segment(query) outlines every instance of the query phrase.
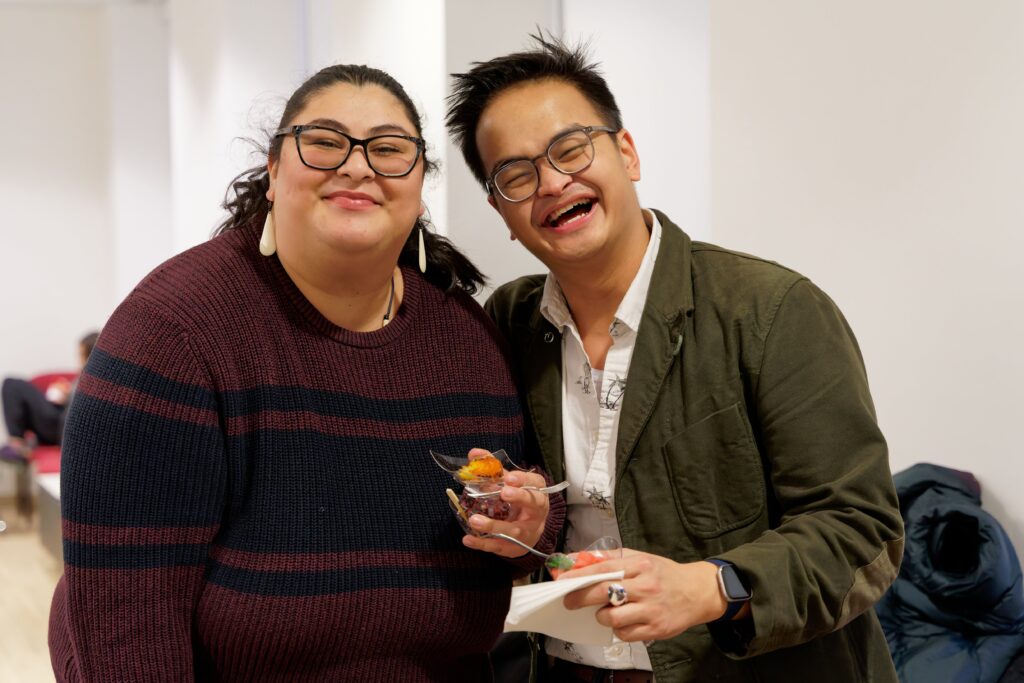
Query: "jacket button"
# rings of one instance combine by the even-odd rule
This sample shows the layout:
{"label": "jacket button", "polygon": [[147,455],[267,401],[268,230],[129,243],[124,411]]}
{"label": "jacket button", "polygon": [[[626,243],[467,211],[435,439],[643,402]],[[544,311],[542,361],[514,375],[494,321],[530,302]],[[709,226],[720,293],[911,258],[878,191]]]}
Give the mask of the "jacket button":
{"label": "jacket button", "polygon": [[554,340],[554,334],[550,331],[545,333],[543,338],[546,343],[552,343]]}

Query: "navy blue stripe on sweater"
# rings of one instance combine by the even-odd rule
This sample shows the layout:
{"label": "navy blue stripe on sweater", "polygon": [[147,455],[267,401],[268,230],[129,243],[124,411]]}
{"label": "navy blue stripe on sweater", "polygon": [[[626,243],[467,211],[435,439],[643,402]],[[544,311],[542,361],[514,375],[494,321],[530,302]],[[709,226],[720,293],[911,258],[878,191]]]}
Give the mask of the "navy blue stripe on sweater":
{"label": "navy blue stripe on sweater", "polygon": [[89,375],[113,384],[127,387],[151,396],[178,404],[206,410],[217,410],[217,404],[214,392],[204,387],[184,383],[169,379],[145,367],[108,354],[101,349],[95,348],[89,358],[86,371]]}
{"label": "navy blue stripe on sweater", "polygon": [[[445,488],[461,489],[452,476],[435,465],[428,454],[431,447],[453,453],[465,453],[473,445],[502,445],[512,453],[521,453],[522,435],[461,435],[438,442],[398,442],[363,438],[330,436],[312,432],[261,433],[228,439],[233,469],[231,482],[242,482],[248,488],[244,506],[229,508],[226,517],[245,519],[244,523],[224,529],[223,543],[238,550],[285,552],[341,552],[398,548],[405,550],[459,549],[462,534],[448,505]],[[262,449],[275,455],[260,459],[260,466],[249,471],[245,464],[248,448]]]}
{"label": "navy blue stripe on sweater", "polygon": [[[433,589],[453,591],[466,590],[497,592],[507,591],[507,587],[497,580],[495,572],[481,572],[480,568],[460,570],[425,567],[363,567],[356,569],[341,569],[313,572],[261,572],[214,564],[209,570],[206,578],[208,582],[244,593],[285,597],[324,595],[383,589]],[[495,570],[499,573],[510,571],[505,567]]]}
{"label": "navy blue stripe on sweater", "polygon": [[[369,566],[329,569],[318,571],[264,571],[227,565],[211,560],[207,569],[207,580],[224,587],[246,593],[279,596],[300,596],[332,594],[377,589],[426,589],[471,590],[505,590],[495,579],[495,575],[510,572],[509,566],[481,554],[479,565],[462,569],[426,566]],[[65,562],[79,569],[138,570],[188,566],[201,566],[207,563],[207,545],[97,546],[64,540]]]}
{"label": "navy blue stripe on sweater", "polygon": [[434,419],[439,415],[469,417],[491,417],[506,418],[519,416],[521,408],[518,397],[471,392],[444,394],[404,399],[372,398],[349,393],[316,390],[301,386],[281,386],[263,385],[242,390],[215,393],[208,389],[171,380],[145,367],[116,357],[97,349],[89,362],[88,372],[99,379],[135,390],[157,398],[200,409],[217,410],[218,398],[223,406],[223,415],[227,418],[241,417],[265,410],[288,411],[308,411],[331,417],[374,420],[384,415],[392,422],[417,422]]}
{"label": "navy blue stripe on sweater", "polygon": [[[223,515],[223,487],[228,475],[222,434],[218,428],[177,421],[106,401],[78,392],[68,415],[65,435],[70,437],[62,455],[62,476],[80,484],[62,492],[62,514],[65,519],[75,522],[108,526],[204,526],[217,523]],[[181,501],[193,501],[183,506]]]}
{"label": "navy blue stripe on sweater", "polygon": [[[64,501],[64,515],[69,521],[115,527],[159,527],[204,526],[240,518],[237,529],[248,529],[252,536],[225,528],[231,546],[242,550],[296,552],[309,550],[338,552],[394,547],[396,535],[410,540],[409,550],[435,548],[440,536],[446,537],[445,547],[455,547],[459,538],[443,489],[460,487],[429,458],[430,449],[452,454],[467,452],[471,447],[504,448],[513,456],[522,452],[522,434],[462,434],[441,439],[407,441],[335,436],[304,430],[266,430],[224,440],[216,428],[171,420],[81,394],[67,426],[77,435],[63,463],[67,475],[89,482],[87,495],[69,491]],[[384,518],[408,531],[406,535],[372,527]],[[89,457],[87,466],[78,455],[80,447],[104,455],[102,459]],[[124,488],[125,480],[137,482],[133,489]],[[89,425],[78,424],[83,415],[89,415]]]}

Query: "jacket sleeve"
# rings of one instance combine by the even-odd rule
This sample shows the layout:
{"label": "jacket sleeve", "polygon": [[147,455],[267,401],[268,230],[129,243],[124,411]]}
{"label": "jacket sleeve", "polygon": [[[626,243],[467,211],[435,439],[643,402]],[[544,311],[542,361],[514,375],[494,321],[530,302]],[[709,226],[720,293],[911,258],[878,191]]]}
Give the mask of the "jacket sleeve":
{"label": "jacket sleeve", "polygon": [[876,420],[862,359],[852,331],[834,303],[808,280],[799,280],[786,291],[764,333],[763,351],[753,385],[751,420],[764,462],[777,524],[754,541],[717,555],[739,567],[751,587],[752,638],[735,638],[735,624],[710,627],[719,647],[736,656],[751,656],[775,649],[795,645],[841,628],[878,601],[897,575],[903,547],[903,528],[888,462],[887,447]]}
{"label": "jacket sleeve", "polygon": [[113,314],[91,356],[70,409],[63,450],[61,486],[65,571],[54,597],[50,621],[51,658],[58,681],[180,681],[193,679],[192,621],[194,608],[199,600],[208,548],[218,529],[225,500],[224,441],[212,384],[181,327],[163,315],[158,307],[134,295]]}

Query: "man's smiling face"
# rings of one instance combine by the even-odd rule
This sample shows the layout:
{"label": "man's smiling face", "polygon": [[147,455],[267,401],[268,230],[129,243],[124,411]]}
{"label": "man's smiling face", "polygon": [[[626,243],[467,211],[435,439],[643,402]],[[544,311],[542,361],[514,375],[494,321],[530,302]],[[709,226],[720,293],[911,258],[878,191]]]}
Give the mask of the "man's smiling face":
{"label": "man's smiling face", "polygon": [[[523,201],[513,204],[493,191],[488,200],[502,216],[513,235],[557,274],[559,267],[583,264],[589,259],[613,253],[621,240],[631,238],[634,230],[645,229],[633,183],[640,178],[639,160],[629,133],[623,130],[613,134],[594,132],[592,136],[595,153],[593,163],[583,171],[568,176],[556,171],[543,156],[535,162],[539,175],[539,185],[535,195]],[[574,128],[605,125],[592,103],[573,85],[557,80],[543,80],[515,85],[499,93],[484,109],[476,129],[476,140],[484,167],[489,174],[510,160],[541,156],[556,137]]]}

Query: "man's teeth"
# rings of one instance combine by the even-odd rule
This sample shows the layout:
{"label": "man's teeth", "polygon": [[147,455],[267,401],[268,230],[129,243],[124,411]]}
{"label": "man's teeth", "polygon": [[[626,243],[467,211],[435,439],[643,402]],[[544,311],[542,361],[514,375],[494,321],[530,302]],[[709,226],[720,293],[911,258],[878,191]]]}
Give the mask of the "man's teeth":
{"label": "man's teeth", "polygon": [[[564,215],[570,211],[578,207],[585,207],[590,204],[590,200],[582,200],[566,206],[551,214],[548,220],[549,224],[554,225]],[[583,216],[581,215],[567,222],[571,222]]]}
{"label": "man's teeth", "polygon": [[585,212],[575,216],[567,220],[560,224],[562,226],[567,225],[571,223],[576,222],[584,218],[586,216]]}

